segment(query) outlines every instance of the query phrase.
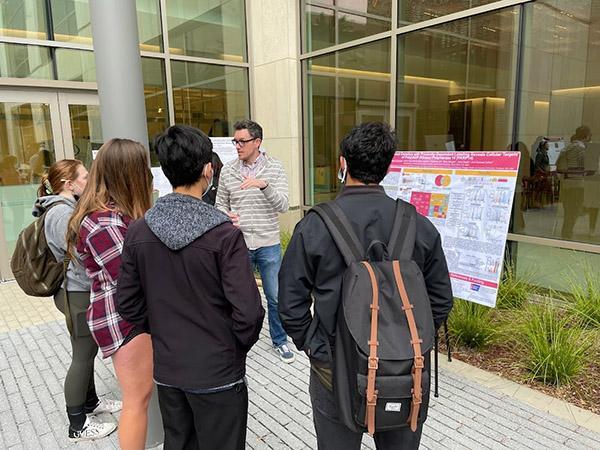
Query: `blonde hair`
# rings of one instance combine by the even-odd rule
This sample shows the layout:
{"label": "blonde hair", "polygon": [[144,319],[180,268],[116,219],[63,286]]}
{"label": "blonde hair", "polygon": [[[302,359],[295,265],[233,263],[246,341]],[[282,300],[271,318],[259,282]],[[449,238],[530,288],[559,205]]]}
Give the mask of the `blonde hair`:
{"label": "blonde hair", "polygon": [[63,189],[65,181],[74,181],[78,176],[78,168],[83,165],[81,161],[72,159],[64,159],[54,163],[49,167],[48,172],[43,175],[38,190],[38,198],[46,195],[59,194]]}
{"label": "blonde hair", "polygon": [[95,211],[116,211],[135,220],[141,218],[151,206],[152,184],[152,177],[149,167],[149,155],[143,145],[138,142],[127,139],[114,138],[105,143],[100,149],[93,163],[89,174],[86,188],[81,197],[69,222],[67,233],[67,242],[70,247],[75,247],[79,236],[79,230],[83,219]]}

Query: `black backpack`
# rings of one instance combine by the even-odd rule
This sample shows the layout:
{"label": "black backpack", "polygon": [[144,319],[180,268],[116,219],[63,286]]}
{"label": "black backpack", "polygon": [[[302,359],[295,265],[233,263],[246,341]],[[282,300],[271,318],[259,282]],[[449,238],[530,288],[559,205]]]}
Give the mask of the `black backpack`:
{"label": "black backpack", "polygon": [[332,349],[334,395],[341,421],[353,431],[371,434],[410,426],[412,432],[426,419],[430,384],[430,353],[434,343],[434,326],[429,298],[422,272],[412,258],[416,235],[416,209],[408,203],[398,199],[391,236],[387,244],[380,241],[372,241],[365,251],[343,211],[334,201],[319,205],[311,209],[323,219],[347,265],[342,284],[342,299],[337,315],[336,334]]}

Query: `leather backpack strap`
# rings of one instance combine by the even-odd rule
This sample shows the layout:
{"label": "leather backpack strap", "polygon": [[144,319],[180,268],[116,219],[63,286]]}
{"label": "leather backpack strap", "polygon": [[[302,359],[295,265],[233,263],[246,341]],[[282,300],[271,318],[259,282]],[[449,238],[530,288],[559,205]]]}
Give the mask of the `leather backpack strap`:
{"label": "leather backpack strap", "polygon": [[376,277],[373,268],[369,262],[363,261],[362,263],[366,268],[370,276],[372,288],[371,318],[370,337],[368,342],[369,348],[366,400],[366,413],[365,420],[368,432],[372,437],[375,430],[375,415],[378,392],[376,389],[376,375],[378,367],[378,358],[377,354],[378,348],[378,323],[379,301],[379,291]]}
{"label": "leather backpack strap", "polygon": [[422,404],[422,373],[424,366],[424,357],[422,356],[421,345],[422,341],[419,337],[418,331],[413,311],[414,306],[410,303],[401,273],[399,261],[393,261],[393,268],[395,279],[402,302],[402,308],[406,315],[407,320],[411,337],[411,342],[414,352],[414,364],[412,370],[413,386],[411,408],[408,421],[411,429],[414,433],[417,428],[417,423],[421,402]]}

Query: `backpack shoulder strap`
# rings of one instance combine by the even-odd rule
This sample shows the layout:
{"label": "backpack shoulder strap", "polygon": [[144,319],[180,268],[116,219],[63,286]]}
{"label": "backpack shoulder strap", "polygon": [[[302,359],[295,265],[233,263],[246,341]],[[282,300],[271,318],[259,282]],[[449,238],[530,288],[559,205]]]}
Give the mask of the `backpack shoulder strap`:
{"label": "backpack shoulder strap", "polygon": [[388,243],[388,250],[392,258],[405,259],[411,259],[413,254],[416,237],[416,208],[411,204],[397,199],[393,226]]}
{"label": "backpack shoulder strap", "polygon": [[315,206],[311,210],[318,214],[324,222],[336,245],[342,254],[343,257],[348,267],[352,262],[364,260],[364,250],[358,238],[354,232],[346,216],[339,206],[332,201]]}

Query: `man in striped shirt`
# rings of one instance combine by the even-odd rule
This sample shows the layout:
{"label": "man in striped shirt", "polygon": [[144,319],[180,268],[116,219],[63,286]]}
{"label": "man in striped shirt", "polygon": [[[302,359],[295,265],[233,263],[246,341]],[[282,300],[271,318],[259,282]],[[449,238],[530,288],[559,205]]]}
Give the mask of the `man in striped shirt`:
{"label": "man in striped shirt", "polygon": [[216,201],[216,207],[228,214],[233,223],[241,229],[248,249],[252,266],[259,269],[265,295],[267,299],[269,328],[273,346],[282,360],[287,363],[293,362],[295,357],[288,344],[287,335],[282,327],[278,312],[278,274],[281,263],[281,253],[279,219],[279,214],[288,211],[288,186],[287,177],[281,162],[261,151],[263,131],[259,124],[250,120],[241,120],[234,125],[235,132],[233,141],[239,157],[222,167]]}

